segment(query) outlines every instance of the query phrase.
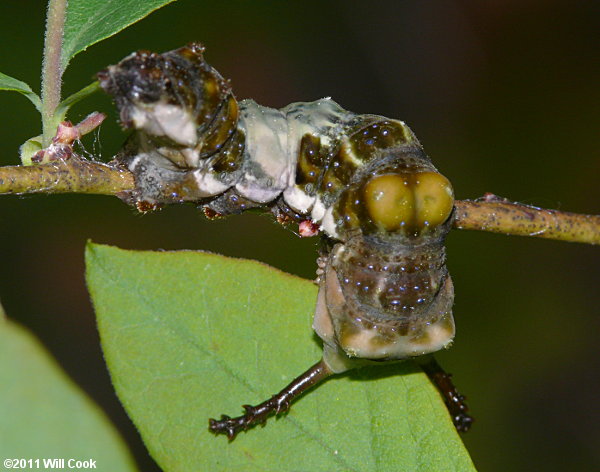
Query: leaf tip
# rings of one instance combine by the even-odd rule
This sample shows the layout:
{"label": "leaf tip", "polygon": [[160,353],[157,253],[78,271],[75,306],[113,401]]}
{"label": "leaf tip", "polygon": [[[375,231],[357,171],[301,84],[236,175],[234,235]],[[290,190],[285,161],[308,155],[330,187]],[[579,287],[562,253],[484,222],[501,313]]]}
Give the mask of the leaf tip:
{"label": "leaf tip", "polygon": [[91,260],[97,257],[99,251],[107,245],[96,243],[91,239],[87,239],[85,246],[85,257],[86,265],[88,265]]}

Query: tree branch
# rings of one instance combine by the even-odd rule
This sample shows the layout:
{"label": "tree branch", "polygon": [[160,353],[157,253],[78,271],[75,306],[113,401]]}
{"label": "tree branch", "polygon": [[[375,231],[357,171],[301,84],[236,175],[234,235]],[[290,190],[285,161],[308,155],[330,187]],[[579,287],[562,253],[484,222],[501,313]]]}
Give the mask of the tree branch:
{"label": "tree branch", "polygon": [[600,215],[579,214],[539,208],[512,202],[493,196],[487,196],[481,201],[455,201],[456,209],[454,227],[458,229],[478,230],[511,235],[526,236],[592,244],[600,244]]}
{"label": "tree branch", "polygon": [[90,161],[75,155],[67,160],[58,160],[47,164],[28,166],[10,166],[0,167],[0,194],[63,193],[79,193],[109,195],[117,195],[121,192],[135,189],[133,175],[127,170],[104,164]]}
{"label": "tree branch", "polygon": [[[485,231],[510,235],[526,236],[592,244],[600,244],[600,215],[586,215],[539,208],[513,202],[491,195],[487,195],[479,201],[459,200],[455,201],[455,215],[454,228]],[[75,154],[67,160],[61,159],[47,164],[28,166],[12,166],[0,167],[0,194],[63,193],[79,193],[124,196],[123,192],[135,190],[134,174],[125,169],[84,159]]]}

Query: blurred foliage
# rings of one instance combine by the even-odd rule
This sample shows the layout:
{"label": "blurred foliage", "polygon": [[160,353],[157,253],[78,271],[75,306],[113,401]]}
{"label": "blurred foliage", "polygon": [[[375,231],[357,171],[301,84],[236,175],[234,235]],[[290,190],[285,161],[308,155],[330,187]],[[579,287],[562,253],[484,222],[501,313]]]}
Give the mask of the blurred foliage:
{"label": "blurred foliage", "polygon": [[[250,97],[269,107],[330,96],[348,109],[400,118],[411,126],[440,171],[452,181],[458,198],[474,198],[488,191],[527,203],[585,213],[598,213],[600,162],[597,143],[600,66],[598,59],[598,8],[593,2],[548,0],[481,2],[470,0],[350,2],[200,1],[180,0],[74,59],[65,76],[64,97],[88,84],[97,71],[137,49],[170,50],[192,40],[207,45],[206,57],[232,84],[239,98]],[[455,311],[458,333],[454,347],[438,356],[441,363],[453,373],[456,384],[467,396],[477,422],[464,439],[477,467],[487,471],[524,470],[599,470],[600,412],[596,405],[600,381],[597,350],[599,261],[597,247],[457,231],[448,240],[449,266],[457,292]],[[135,432],[115,398],[99,349],[94,319],[83,279],[83,249],[86,238],[137,249],[202,249],[263,261],[306,278],[314,276],[316,240],[301,240],[264,217],[248,215],[207,223],[192,206],[180,206],[142,217],[111,197],[75,196],[0,197],[1,245],[0,296],[9,315],[34,330],[74,379],[106,409],[135,447],[142,470],[154,470]],[[0,18],[4,39],[0,46],[0,70],[31,84],[38,84],[43,40],[44,1],[0,2]],[[0,165],[17,164],[19,145],[40,130],[37,112],[17,94],[1,93],[0,108],[4,110]],[[73,107],[73,122],[96,110],[110,113],[98,136],[86,140],[87,151],[109,161],[124,139],[109,99],[100,95]]]}
{"label": "blurred foliage", "polygon": [[0,455],[1,459],[14,458],[32,459],[57,458],[83,460],[92,459],[96,461],[98,469],[119,472],[132,472],[137,470],[123,442],[104,414],[65,374],[48,355],[44,348],[24,329],[11,321],[0,319],[0,418]]}

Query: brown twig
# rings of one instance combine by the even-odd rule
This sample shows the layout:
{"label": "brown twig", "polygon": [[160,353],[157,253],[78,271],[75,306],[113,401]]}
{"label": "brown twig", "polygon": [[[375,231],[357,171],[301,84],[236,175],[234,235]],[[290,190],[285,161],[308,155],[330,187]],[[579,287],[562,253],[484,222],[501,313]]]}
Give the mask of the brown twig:
{"label": "brown twig", "polygon": [[512,235],[535,237],[574,242],[593,244],[600,244],[600,215],[586,215],[539,208],[509,201],[488,195],[481,201],[455,201],[456,209],[454,227],[460,229],[477,230]]}
{"label": "brown twig", "polygon": [[105,164],[90,161],[75,155],[67,160],[58,160],[47,164],[28,166],[10,166],[0,167],[0,194],[63,193],[77,193],[115,195],[125,191],[134,189],[134,181],[133,176],[129,171]]}
{"label": "brown twig", "polygon": [[[455,216],[454,227],[458,229],[478,230],[511,235],[535,237],[592,244],[600,244],[600,216],[579,214],[539,208],[512,202],[492,195],[488,195],[477,201],[462,200],[455,201]],[[48,164],[29,166],[14,166],[0,167],[0,194],[63,193],[81,193],[123,196],[122,192],[133,191],[135,187],[133,175],[125,169],[87,160],[75,155],[71,159],[52,162]]]}

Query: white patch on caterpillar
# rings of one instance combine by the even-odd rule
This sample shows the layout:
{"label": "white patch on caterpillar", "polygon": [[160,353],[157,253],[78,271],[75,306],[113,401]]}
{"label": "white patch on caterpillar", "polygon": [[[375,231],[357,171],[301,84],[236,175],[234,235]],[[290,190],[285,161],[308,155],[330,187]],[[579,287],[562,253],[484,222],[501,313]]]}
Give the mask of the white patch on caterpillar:
{"label": "white patch on caterpillar", "polygon": [[[373,359],[403,359],[428,354],[449,347],[454,337],[455,330],[452,315],[444,315],[438,320],[423,328],[423,336],[399,335],[391,336],[388,343],[381,343],[380,333],[377,328],[371,329],[361,328],[357,333],[347,337],[341,347],[350,357]],[[388,335],[393,334],[388,331]],[[376,338],[377,342],[373,343]]]}
{"label": "white patch on caterpillar", "polygon": [[327,234],[331,237],[338,238],[339,236],[336,229],[336,225],[333,216],[333,208],[329,207],[326,211],[321,222],[321,225],[319,229]]}
{"label": "white patch on caterpillar", "polygon": [[198,186],[198,188],[204,195],[201,196],[205,197],[214,196],[224,192],[231,186],[217,180],[212,172],[207,172],[203,169],[199,169],[194,172],[194,176]]}
{"label": "white patch on caterpillar", "polygon": [[358,167],[362,167],[363,163],[360,159],[357,158],[350,143],[350,141],[348,137],[347,136],[343,136],[341,141],[341,145],[345,152],[345,154],[350,161]]}
{"label": "white patch on caterpillar", "polygon": [[321,221],[325,214],[326,209],[323,203],[319,197],[317,196],[313,207],[311,213],[311,218],[314,222],[318,222],[317,223]]}
{"label": "white patch on caterpillar", "polygon": [[243,100],[240,104],[240,114],[239,127],[244,131],[246,138],[246,145],[243,164],[244,174],[241,179],[236,185],[236,190],[243,196],[253,201],[261,203],[271,201],[281,194],[288,185],[289,176],[295,161],[291,160],[287,148],[287,135],[288,131],[287,122],[283,113],[278,110],[261,106],[252,100]]}
{"label": "white patch on caterpillar", "polygon": [[235,187],[239,194],[257,203],[266,203],[271,201],[278,197],[281,193],[281,189],[276,187],[274,188],[264,184],[265,182],[257,179],[251,175],[244,175],[241,182],[237,183]]}
{"label": "white patch on caterpillar", "polygon": [[185,148],[181,150],[181,154],[184,156],[185,160],[189,167],[196,168],[198,167],[199,163],[199,153],[197,149],[189,148]]}
{"label": "white patch on caterpillar", "polygon": [[147,158],[147,154],[143,153],[145,154],[140,154],[136,155],[133,159],[131,159],[127,165],[129,170],[133,172],[138,163],[142,158],[146,159]]}
{"label": "white patch on caterpillar", "polygon": [[[288,122],[288,151],[293,158],[297,160],[298,150],[302,137],[307,133],[320,138],[321,146],[328,146],[331,141],[329,137],[329,132],[344,123],[347,117],[352,114],[345,110],[329,97],[311,102],[299,102],[293,103],[281,109],[286,115]],[[290,184],[295,183],[292,180]]]}
{"label": "white patch on caterpillar", "polygon": [[295,185],[291,185],[284,191],[283,196],[285,201],[291,208],[300,213],[307,214],[312,207],[317,197],[306,194],[302,189]]}
{"label": "white patch on caterpillar", "polygon": [[179,106],[161,102],[147,106],[137,103],[132,108],[130,116],[135,128],[143,130],[151,135],[158,136],[165,136],[180,144],[187,146],[194,146],[197,140],[196,124],[191,114]]}
{"label": "white patch on caterpillar", "polygon": [[338,238],[340,236],[337,232],[336,225],[333,216],[333,207],[326,208],[322,201],[317,197],[311,213],[311,218],[314,223],[320,224],[319,230],[325,232],[329,236],[334,238]]}

